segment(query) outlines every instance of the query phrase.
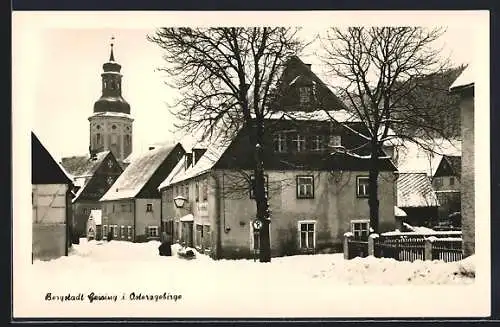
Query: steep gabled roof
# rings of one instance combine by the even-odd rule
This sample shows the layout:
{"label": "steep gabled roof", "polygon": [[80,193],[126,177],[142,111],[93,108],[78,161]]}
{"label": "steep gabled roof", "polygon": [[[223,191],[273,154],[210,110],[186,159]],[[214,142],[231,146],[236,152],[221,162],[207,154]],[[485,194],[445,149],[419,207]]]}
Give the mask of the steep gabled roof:
{"label": "steep gabled roof", "polygon": [[61,160],[61,165],[74,177],[88,176],[92,176],[102,163],[107,156],[112,152],[109,151],[98,152],[92,159],[89,154],[85,155],[68,157],[63,157]]}
{"label": "steep gabled roof", "polygon": [[401,208],[416,207],[433,207],[440,206],[429,178],[426,173],[400,173],[397,182],[397,207]]}
{"label": "steep gabled roof", "polygon": [[279,80],[278,85],[279,92],[284,96],[282,99],[286,98],[289,90],[294,88],[297,85],[306,83],[307,84],[312,83],[314,89],[316,89],[316,95],[324,107],[321,109],[330,110],[335,110],[346,109],[345,105],[331,90],[311,69],[310,65],[305,64],[298,56],[291,56],[285,64],[285,68]]}
{"label": "steep gabled roof", "polygon": [[32,184],[72,184],[72,179],[63,167],[57,162],[43,145],[35,134],[32,131],[31,136],[31,147],[32,163],[31,167],[32,171]]}
{"label": "steep gabled roof", "polygon": [[470,64],[465,69],[452,84],[450,87],[450,91],[452,92],[459,91],[459,90],[473,87],[475,83],[475,79],[474,72],[472,65]]}
{"label": "steep gabled roof", "polygon": [[451,176],[449,175],[457,176],[459,179],[461,176],[461,156],[443,156],[438,166],[434,175],[435,177],[444,176]]}
{"label": "steep gabled roof", "polygon": [[177,145],[173,146],[161,146],[148,151],[135,158],[100,200],[100,201],[104,201],[124,199],[136,197],[157,170],[168,157]]}

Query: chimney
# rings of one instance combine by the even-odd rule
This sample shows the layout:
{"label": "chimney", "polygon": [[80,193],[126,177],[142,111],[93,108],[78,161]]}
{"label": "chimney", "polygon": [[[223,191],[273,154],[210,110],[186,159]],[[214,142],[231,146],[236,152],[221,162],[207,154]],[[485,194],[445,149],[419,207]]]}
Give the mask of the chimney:
{"label": "chimney", "polygon": [[153,146],[149,146],[149,149],[147,150],[153,150],[156,148]]}
{"label": "chimney", "polygon": [[307,69],[311,70],[311,64],[305,63],[305,65],[309,68]]}

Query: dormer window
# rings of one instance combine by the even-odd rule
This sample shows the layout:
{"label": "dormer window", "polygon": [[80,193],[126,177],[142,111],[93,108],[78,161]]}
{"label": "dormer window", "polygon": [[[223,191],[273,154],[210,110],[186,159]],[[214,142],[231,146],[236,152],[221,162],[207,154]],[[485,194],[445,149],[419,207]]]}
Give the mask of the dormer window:
{"label": "dormer window", "polygon": [[303,87],[299,87],[299,100],[301,105],[308,104],[312,101],[311,100],[312,88],[309,86],[301,86]]}

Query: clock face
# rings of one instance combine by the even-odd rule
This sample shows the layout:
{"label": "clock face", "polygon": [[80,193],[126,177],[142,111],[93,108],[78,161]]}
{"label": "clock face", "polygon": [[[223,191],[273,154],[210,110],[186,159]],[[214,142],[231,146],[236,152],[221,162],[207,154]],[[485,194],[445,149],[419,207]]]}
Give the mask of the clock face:
{"label": "clock face", "polygon": [[113,178],[114,177],[111,176],[107,177],[107,181],[108,185],[111,185],[113,182]]}

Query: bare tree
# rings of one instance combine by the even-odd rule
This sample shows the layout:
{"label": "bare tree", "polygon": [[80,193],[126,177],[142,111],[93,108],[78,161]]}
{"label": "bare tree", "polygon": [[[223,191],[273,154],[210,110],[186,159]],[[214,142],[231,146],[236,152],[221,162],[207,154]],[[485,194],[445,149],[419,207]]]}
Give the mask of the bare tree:
{"label": "bare tree", "polygon": [[445,136],[437,124],[433,124],[440,110],[426,110],[414,100],[416,94],[421,94],[423,87],[432,88],[423,77],[445,71],[448,63],[442,59],[440,50],[433,45],[445,31],[441,28],[429,29],[418,27],[350,27],[345,29],[332,28],[321,39],[324,51],[323,61],[337,79],[336,91],[356,118],[362,121],[363,128],[353,131],[363,139],[368,155],[360,156],[343,148],[342,152],[370,160],[369,181],[369,191],[370,225],[376,233],[379,229],[379,202],[378,197],[379,159],[384,155],[383,144],[396,138],[417,143],[425,149],[433,149],[429,142],[437,135]]}
{"label": "bare tree", "polygon": [[264,120],[265,112],[273,96],[272,90],[278,79],[283,65],[287,57],[300,51],[304,47],[297,37],[298,29],[277,27],[232,28],[161,28],[146,38],[164,49],[164,59],[167,63],[166,67],[161,69],[169,74],[174,80],[173,86],[180,90],[181,98],[174,106],[181,109],[173,113],[180,119],[177,127],[189,132],[200,128],[205,136],[214,134],[225,133],[227,138],[233,138],[235,132],[242,126],[252,131],[249,136],[251,144],[255,147],[254,165],[255,187],[256,218],[262,222],[260,237],[260,262],[267,262],[271,261],[269,234],[270,212],[264,184],[263,147],[265,143],[263,139],[265,129]]}

